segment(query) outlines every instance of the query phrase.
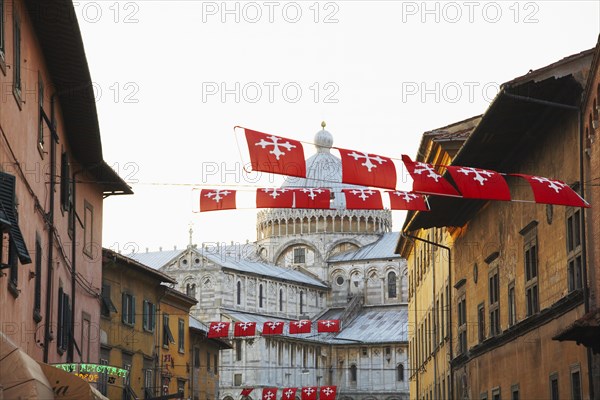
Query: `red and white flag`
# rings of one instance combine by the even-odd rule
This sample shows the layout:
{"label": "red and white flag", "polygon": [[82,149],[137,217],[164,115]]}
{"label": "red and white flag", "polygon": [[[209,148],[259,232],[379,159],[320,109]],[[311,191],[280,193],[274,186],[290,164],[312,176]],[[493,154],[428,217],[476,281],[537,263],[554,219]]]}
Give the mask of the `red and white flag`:
{"label": "red and white flag", "polygon": [[292,208],[294,201],[294,194],[291,189],[281,188],[260,188],[256,190],[256,208]]}
{"label": "red and white flag", "polygon": [[413,179],[413,192],[416,192],[428,194],[434,194],[456,196],[460,196],[460,193],[446,180],[435,170],[431,164],[420,162],[414,162],[406,155],[402,155],[402,159],[409,173]]}
{"label": "red and white flag", "polygon": [[508,185],[502,175],[495,171],[469,167],[451,166],[446,166],[463,197],[477,199],[493,200],[510,201],[511,197]]}
{"label": "red and white flag", "polygon": [[250,156],[251,165],[253,170],[291,176],[306,177],[306,165],[303,148],[302,144],[298,141],[273,135],[267,134],[244,128]]}
{"label": "red and white flag", "polygon": [[402,191],[388,191],[390,199],[390,208],[393,210],[400,210],[423,211],[429,211],[423,195],[410,192]]}
{"label": "red and white flag", "polygon": [[277,388],[263,388],[262,393],[262,400],[276,400]]}
{"label": "red and white flag", "polygon": [[297,321],[293,321],[289,323],[289,333],[292,334],[299,334],[310,333],[311,331],[311,321],[309,320],[301,320]]}
{"label": "red and white flag", "polygon": [[383,207],[382,199],[381,194],[378,190],[366,189],[341,189],[345,196],[346,204],[346,209],[382,209]]}
{"label": "red and white flag", "polygon": [[241,390],[240,396],[249,396],[253,390],[255,388],[245,388]]}
{"label": "red and white flag", "polygon": [[226,190],[206,189],[202,189],[200,193],[200,212],[209,211],[233,209],[237,208],[236,207],[236,190]]}
{"label": "red and white flag", "polygon": [[340,330],[340,320],[319,320],[317,326],[317,331],[322,333],[329,332],[339,332]]}
{"label": "red and white flag", "polygon": [[208,338],[213,338],[228,337],[229,331],[230,322],[225,322],[219,321],[221,322],[211,322],[209,327]]}
{"label": "red and white flag", "polygon": [[296,396],[297,388],[284,388],[282,392],[282,395],[281,400],[295,400]]}
{"label": "red and white flag", "polygon": [[373,154],[338,148],[341,156],[342,170],[342,182],[353,184],[391,189],[395,189],[396,185],[396,169],[393,161],[389,158]]}
{"label": "red and white flag", "polygon": [[334,400],[336,396],[337,388],[336,386],[323,386],[325,387],[320,387],[320,394],[319,399],[322,400]]}
{"label": "red and white flag", "polygon": [[305,188],[301,189],[293,189],[295,198],[295,208],[320,209],[329,209],[330,205],[331,191],[327,189],[317,188]]}
{"label": "red and white flag", "polygon": [[234,336],[238,337],[241,336],[254,336],[256,332],[256,322],[235,322],[234,329]]}
{"label": "red and white flag", "polygon": [[301,400],[316,400],[317,398],[317,387],[303,387],[301,391]]}
{"label": "red and white flag", "polygon": [[527,180],[531,186],[534,196],[534,198],[537,203],[561,205],[579,207],[589,208],[591,205],[565,183],[557,180],[550,179],[543,177],[520,174],[510,174]]}
{"label": "red and white flag", "polygon": [[284,323],[280,321],[268,321],[263,324],[263,328],[262,333],[264,335],[283,335]]}

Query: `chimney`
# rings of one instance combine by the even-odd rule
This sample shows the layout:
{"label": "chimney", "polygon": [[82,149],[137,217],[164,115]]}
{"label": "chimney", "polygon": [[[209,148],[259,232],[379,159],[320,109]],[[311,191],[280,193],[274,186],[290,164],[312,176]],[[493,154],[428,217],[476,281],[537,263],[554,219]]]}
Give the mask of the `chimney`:
{"label": "chimney", "polygon": [[175,244],[174,246],[174,250],[177,250],[177,246]]}
{"label": "chimney", "polygon": [[149,249],[147,246],[146,248],[146,253],[150,252],[149,251]]}
{"label": "chimney", "polygon": [[159,251],[162,252],[162,247],[159,247]]}

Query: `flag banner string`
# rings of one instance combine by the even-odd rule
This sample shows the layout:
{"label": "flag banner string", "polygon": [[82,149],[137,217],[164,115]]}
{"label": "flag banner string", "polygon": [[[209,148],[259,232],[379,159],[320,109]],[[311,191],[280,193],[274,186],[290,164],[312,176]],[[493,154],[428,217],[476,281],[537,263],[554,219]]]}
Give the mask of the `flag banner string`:
{"label": "flag banner string", "polygon": [[[512,200],[508,184],[504,178],[510,176],[523,179],[529,183],[536,203],[589,208],[590,204],[564,182],[544,177],[514,173],[508,174],[486,169],[452,165],[444,166],[454,184],[440,174],[436,166],[428,163],[411,160],[409,156],[403,154],[400,159],[413,180],[412,192],[419,194],[436,195],[472,199],[507,201]],[[301,141],[236,126],[234,132],[238,129],[244,129],[252,170],[300,178],[307,178],[306,160],[303,145]],[[398,176],[394,158],[331,146],[340,152],[342,183],[387,189],[396,189]],[[373,202],[369,207],[377,208]]]}
{"label": "flag banner string", "polygon": [[[300,396],[301,400],[332,400],[336,399],[337,393],[337,386],[333,385],[328,386],[317,386],[295,387],[286,387],[281,389],[281,400],[295,400],[297,392],[300,391]],[[277,393],[279,389],[275,387],[265,387],[258,398],[262,400],[277,400]],[[241,399],[251,395],[255,388],[245,385],[240,391],[239,395]]]}
{"label": "flag banner string", "polygon": [[[305,319],[301,320],[285,322],[281,321],[267,321],[262,324],[258,332],[264,336],[269,335],[284,335],[284,331],[286,324],[288,328],[287,333],[290,335],[315,333],[312,328],[316,325],[316,333],[336,333],[340,331],[341,327],[341,321],[337,319],[317,320],[314,325],[311,320]],[[258,322],[237,322],[217,321],[209,323],[208,338],[230,338],[230,329],[233,324],[233,337],[253,337],[257,335]]]}

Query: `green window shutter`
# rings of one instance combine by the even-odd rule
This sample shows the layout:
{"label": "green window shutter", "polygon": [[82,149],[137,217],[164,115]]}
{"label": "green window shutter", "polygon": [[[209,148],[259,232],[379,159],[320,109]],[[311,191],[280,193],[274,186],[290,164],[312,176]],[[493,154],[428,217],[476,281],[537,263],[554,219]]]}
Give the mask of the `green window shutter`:
{"label": "green window shutter", "polygon": [[149,312],[148,301],[144,300],[143,303],[143,327],[144,329],[148,329],[148,320],[149,316],[148,314]]}
{"label": "green window shutter", "polygon": [[154,331],[156,323],[156,306],[155,304],[151,304],[151,312],[152,316],[151,323],[151,330]]}
{"label": "green window shutter", "polygon": [[125,323],[127,322],[128,311],[127,306],[127,298],[126,293],[123,292],[122,295],[122,322]]}
{"label": "green window shutter", "polygon": [[131,323],[134,324],[135,324],[136,308],[136,300],[135,296],[131,296],[132,305],[131,309],[132,309]]}

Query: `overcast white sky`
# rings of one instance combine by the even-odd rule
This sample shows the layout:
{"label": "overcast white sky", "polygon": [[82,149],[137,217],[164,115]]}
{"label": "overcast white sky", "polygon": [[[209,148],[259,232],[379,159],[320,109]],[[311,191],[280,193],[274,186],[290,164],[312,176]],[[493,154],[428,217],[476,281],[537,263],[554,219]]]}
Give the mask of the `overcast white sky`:
{"label": "overcast white sky", "polygon": [[[369,1],[259,1],[255,2],[217,1],[74,1],[92,76],[96,88],[104,157],[134,189],[136,195],[109,197],[104,203],[103,246],[123,251],[181,247],[188,244],[188,225],[193,222],[195,243],[255,240],[255,209],[193,214],[192,185],[256,185],[256,176],[244,176],[232,127],[238,125],[309,142],[325,120],[337,146],[395,157],[405,154],[414,156],[422,133],[484,112],[501,83],[595,45],[600,29],[599,1],[459,1],[455,2]],[[262,186],[278,186],[283,178],[262,176]],[[400,229],[405,214],[394,210],[394,227]]]}

